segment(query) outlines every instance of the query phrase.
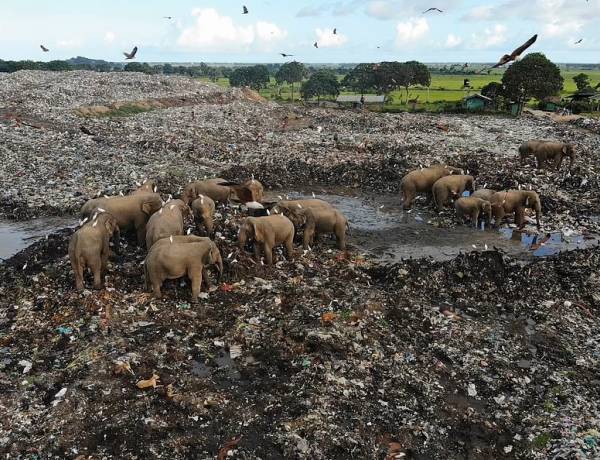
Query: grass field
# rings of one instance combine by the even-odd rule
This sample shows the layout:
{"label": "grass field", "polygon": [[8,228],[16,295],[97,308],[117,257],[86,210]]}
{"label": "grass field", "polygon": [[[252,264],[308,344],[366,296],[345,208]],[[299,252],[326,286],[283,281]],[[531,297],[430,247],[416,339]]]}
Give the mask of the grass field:
{"label": "grass field", "polygon": [[[447,75],[432,74],[432,80],[429,92],[424,88],[413,87],[409,91],[409,99],[418,97],[419,107],[429,110],[434,110],[444,103],[460,102],[465,96],[479,92],[487,84],[493,81],[501,82],[502,73],[493,73],[489,75],[452,74]],[[564,86],[560,96],[569,95],[576,91],[576,86],[572,78],[581,71],[561,71],[564,79]],[[392,91],[393,103],[385,106],[391,108],[406,108],[406,91]],[[267,88],[261,90],[259,94],[268,99],[272,99],[276,97],[278,89],[273,77]],[[582,71],[589,75],[593,87],[600,81],[600,71]],[[291,91],[288,84],[281,88],[280,96],[283,101],[291,100]],[[470,80],[471,88],[468,92],[462,89],[465,77]],[[217,83],[223,86],[230,86],[227,78],[220,78]],[[294,98],[299,99],[299,84],[295,84]],[[342,92],[342,94],[355,94],[351,92]]]}

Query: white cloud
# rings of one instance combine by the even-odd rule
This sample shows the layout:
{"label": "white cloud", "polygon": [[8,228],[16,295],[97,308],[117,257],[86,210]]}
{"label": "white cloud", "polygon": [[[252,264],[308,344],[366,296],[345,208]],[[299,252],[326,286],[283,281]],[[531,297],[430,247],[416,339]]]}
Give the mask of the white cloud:
{"label": "white cloud", "polygon": [[463,39],[460,37],[456,36],[453,34],[449,34],[447,37],[445,45],[446,48],[455,48],[459,46],[463,43]]}
{"label": "white cloud", "polygon": [[348,41],[348,37],[340,33],[333,34],[333,28],[322,29],[318,28],[315,31],[317,37],[316,39],[318,46],[322,48],[335,47],[340,47]]}
{"label": "white cloud", "polygon": [[65,39],[61,40],[57,40],[57,47],[62,48],[68,49],[79,48],[82,46],[82,40],[78,39]]}
{"label": "white cloud", "polygon": [[115,33],[111,31],[107,31],[104,36],[104,40],[105,42],[110,44],[114,42],[116,38],[116,34]]}
{"label": "white cloud", "polygon": [[486,28],[482,34],[476,34],[478,33],[472,35],[472,46],[475,48],[490,48],[498,46],[505,43],[507,40],[507,27],[502,24],[497,24],[492,28]]}
{"label": "white cloud", "polygon": [[387,1],[381,0],[371,1],[368,5],[366,11],[368,15],[380,19],[389,19],[395,16],[397,13],[392,3]]}
{"label": "white cloud", "polygon": [[490,6],[480,6],[475,8],[474,8],[468,13],[462,17],[463,20],[474,21],[488,20],[492,18],[493,14],[493,8]]}
{"label": "white cloud", "polygon": [[544,36],[553,38],[558,37],[565,37],[577,32],[580,32],[584,25],[583,22],[577,20],[563,21],[556,21],[549,23],[544,26],[543,33]]}
{"label": "white cloud", "polygon": [[429,30],[429,24],[425,18],[410,18],[407,22],[398,22],[396,29],[396,42],[397,46],[401,46],[407,44],[415,42],[424,37]]}
{"label": "white cloud", "polygon": [[192,15],[197,18],[194,26],[183,29],[176,43],[183,47],[196,50],[211,51],[237,51],[253,48],[268,49],[269,45],[286,37],[288,32],[272,23],[261,21],[246,26],[235,24],[231,17],[221,15],[213,8],[197,8],[192,11]]}
{"label": "white cloud", "polygon": [[310,17],[319,16],[322,12],[322,7],[313,5],[314,6],[307,5],[302,8],[296,13],[296,17]]}

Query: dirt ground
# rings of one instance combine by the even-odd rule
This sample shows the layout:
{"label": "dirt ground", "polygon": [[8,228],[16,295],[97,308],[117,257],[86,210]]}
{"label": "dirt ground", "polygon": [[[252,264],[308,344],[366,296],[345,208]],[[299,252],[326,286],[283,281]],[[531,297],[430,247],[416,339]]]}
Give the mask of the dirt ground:
{"label": "dirt ground", "polygon": [[[0,97],[6,109],[0,123],[1,185],[0,208],[4,217],[24,220],[38,215],[72,215],[88,197],[129,191],[143,177],[157,177],[162,196],[177,195],[189,179],[217,174],[232,180],[254,175],[265,184],[271,196],[295,192],[327,196],[355,219],[348,252],[339,252],[328,238],[287,261],[281,252],[273,268],[258,264],[236,245],[237,226],[242,216],[234,205],[219,210],[217,243],[225,260],[225,277],[194,305],[187,282],[166,282],[164,300],[154,300],[143,288],[144,251],[128,239],[110,263],[106,290],[76,293],[66,250],[73,228],[54,231],[0,265],[0,452],[11,458],[225,458],[396,459],[598,458],[600,454],[600,253],[596,245],[547,257],[524,257],[500,244],[485,246],[488,233],[467,230],[448,212],[438,215],[422,200],[411,215],[402,214],[394,200],[401,177],[410,169],[442,160],[464,168],[489,188],[532,188],[541,194],[544,212],[542,233],[574,234],[586,239],[598,233],[600,201],[598,156],[600,127],[586,120],[557,124],[549,120],[414,114],[380,114],[274,105],[254,98],[249,92],[232,91],[177,77],[118,74],[20,72],[0,77]],[[572,172],[537,171],[518,162],[515,147],[533,137],[575,142],[579,156]],[[152,99],[182,98],[187,101],[120,118],[77,115],[78,108]],[[436,258],[446,228],[455,252]],[[394,245],[395,255],[387,260],[376,251],[385,252]],[[139,389],[143,379],[154,385]]]}

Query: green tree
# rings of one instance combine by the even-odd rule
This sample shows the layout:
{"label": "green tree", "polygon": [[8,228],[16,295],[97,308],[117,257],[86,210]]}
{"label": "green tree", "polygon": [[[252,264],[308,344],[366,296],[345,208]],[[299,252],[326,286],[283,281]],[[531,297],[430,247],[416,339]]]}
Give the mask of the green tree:
{"label": "green tree", "polygon": [[292,102],[294,99],[294,83],[300,82],[305,78],[307,74],[307,70],[303,64],[296,61],[292,61],[281,66],[275,76],[276,81],[279,83],[285,82],[291,85],[292,97]]}
{"label": "green tree", "polygon": [[505,96],[522,104],[533,97],[539,100],[558,94],[563,87],[564,80],[560,73],[560,69],[541,53],[530,53],[520,61],[514,63],[503,74],[502,81]]}
{"label": "green tree", "polygon": [[402,64],[394,61],[395,62],[383,62],[374,66],[375,68],[375,84],[374,86],[378,94],[388,95],[393,91],[399,88],[401,83],[399,79],[402,72]]}
{"label": "green tree", "polygon": [[376,81],[375,70],[375,64],[363,63],[358,65],[348,73],[347,73],[342,81],[343,86],[352,90],[358,92],[362,95],[366,92],[375,88]]}
{"label": "green tree", "polygon": [[129,72],[144,72],[144,65],[138,62],[129,62],[124,66],[123,70]]}
{"label": "green tree", "polygon": [[581,91],[590,86],[590,79],[588,75],[583,73],[574,76],[573,79],[577,87],[578,91]]}
{"label": "green tree", "polygon": [[335,96],[339,95],[339,89],[340,85],[336,76],[331,70],[321,70],[311,75],[311,76],[308,80],[304,82],[301,88],[301,94],[304,99],[308,99],[316,97],[319,102],[321,97],[326,95]]}
{"label": "green tree", "polygon": [[267,85],[269,81],[269,75],[267,67],[263,65],[254,65],[256,66],[241,67],[234,70],[229,79],[231,86],[237,87],[244,86],[248,86],[258,91],[259,90]]}
{"label": "green tree", "polygon": [[397,79],[400,85],[405,88],[407,101],[409,96],[409,87],[415,85],[421,85],[427,87],[429,87],[431,83],[431,77],[430,72],[427,66],[417,61],[410,61],[403,63],[400,67],[400,72]]}
{"label": "green tree", "polygon": [[502,95],[503,89],[502,84],[498,82],[491,82],[482,87],[481,92],[482,95],[490,98],[493,99],[497,96]]}

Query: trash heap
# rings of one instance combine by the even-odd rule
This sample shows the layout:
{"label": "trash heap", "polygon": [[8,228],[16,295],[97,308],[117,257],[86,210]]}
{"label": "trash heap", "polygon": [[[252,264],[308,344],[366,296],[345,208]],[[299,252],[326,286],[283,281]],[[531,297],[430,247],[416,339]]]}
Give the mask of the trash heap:
{"label": "trash heap", "polygon": [[[110,263],[106,290],[75,292],[67,251],[72,228],[49,235],[0,265],[0,453],[10,456],[126,458],[143,455],[164,458],[597,458],[600,454],[600,337],[597,320],[600,309],[600,254],[595,247],[523,263],[494,250],[477,251],[443,262],[420,258],[382,267],[355,250],[340,253],[328,239],[286,261],[281,252],[274,267],[263,266],[235,245],[239,216],[217,218],[217,241],[225,264],[224,280],[199,298],[207,313],[190,304],[189,287],[177,282],[165,282],[165,299],[155,300],[143,287],[143,251],[129,239]],[[232,179],[253,174],[269,187],[343,185],[373,192],[396,191],[405,170],[442,160],[463,167],[491,188],[534,187],[543,197],[547,226],[593,226],[598,206],[598,166],[591,161],[598,146],[598,136],[577,125],[556,125],[547,120],[410,114],[388,115],[285,106],[264,102],[250,93],[179,78],[133,74],[45,73],[24,71],[1,77],[0,96],[21,115],[1,118],[3,213],[15,217],[69,213],[98,192],[112,195],[129,190],[135,180],[156,176],[162,192],[175,194],[188,179],[219,172]],[[580,153],[573,174],[536,171],[518,164],[516,145],[532,137],[575,141]],[[111,106],[115,101],[170,100],[196,97],[194,104],[156,108],[128,116],[82,116],[73,111],[82,106]]]}

